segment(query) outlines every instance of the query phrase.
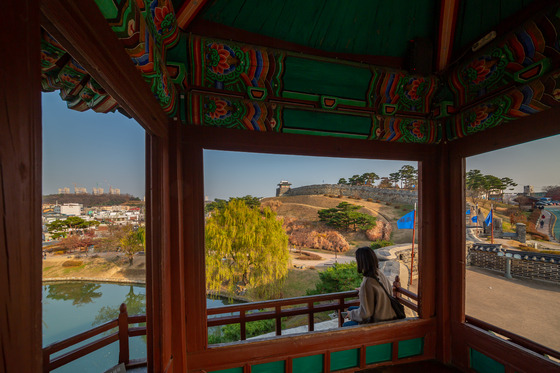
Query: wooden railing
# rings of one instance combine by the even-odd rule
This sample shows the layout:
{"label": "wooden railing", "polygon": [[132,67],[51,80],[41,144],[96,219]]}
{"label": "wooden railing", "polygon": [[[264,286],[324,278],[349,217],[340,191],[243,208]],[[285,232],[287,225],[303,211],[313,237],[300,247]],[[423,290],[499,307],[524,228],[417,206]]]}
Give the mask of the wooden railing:
{"label": "wooden railing", "polygon": [[523,337],[516,334],[500,328],[488,323],[470,316],[466,316],[465,319],[467,323],[483,330],[497,334],[503,337],[507,340],[520,346],[530,350],[538,354],[545,356],[549,356],[554,358],[560,360],[560,352],[554,350]]}
{"label": "wooden railing", "polygon": [[[129,337],[146,335],[146,326],[134,327],[129,327],[129,324],[133,324],[146,323],[146,315],[128,316],[126,306],[123,302],[120,307],[120,313],[118,319],[113,320],[92,329],[69,338],[52,344],[43,349],[43,372],[46,373],[71,362],[114,342],[119,341],[119,359],[118,363],[125,363],[127,368],[146,365],[145,359],[131,361],[129,358]],[[96,340],[74,349],[51,359],[52,355],[63,350],[74,346],[89,339],[107,332],[118,327],[118,331],[102,337]]]}
{"label": "wooden railing", "polygon": [[[358,291],[350,291],[277,300],[228,305],[214,308],[207,309],[207,327],[221,326],[231,324],[240,324],[240,340],[246,340],[246,323],[260,320],[275,319],[275,331],[277,336],[282,335],[281,321],[283,317],[302,315],[308,315],[307,323],[308,331],[314,331],[314,314],[327,311],[337,311],[339,328],[343,323],[342,311],[353,305],[360,305],[357,299]],[[398,275],[393,285],[393,295],[406,307],[418,312],[418,304],[411,301],[418,301],[417,295],[400,287],[400,281]],[[412,300],[404,299],[403,296],[408,297]],[[223,315],[225,316],[209,317],[216,315]]]}
{"label": "wooden railing", "polygon": [[[343,318],[340,312],[353,305],[358,305],[358,291],[350,291],[313,296],[231,305],[207,309],[208,316],[228,314],[225,316],[209,317],[207,323],[208,327],[240,323],[241,340],[246,340],[246,323],[259,320],[275,319],[276,335],[282,335],[281,322],[282,317],[301,315],[308,315],[308,331],[314,331],[314,314],[326,311],[338,311],[338,325],[342,326]],[[67,339],[51,344],[43,349],[43,372],[47,373],[119,340],[119,363],[125,363],[127,368],[146,365],[146,359],[133,361],[129,359],[129,337],[146,335],[146,327],[129,327],[129,324],[146,323],[146,315],[128,316],[126,306],[123,302],[120,307],[120,313],[118,318]],[[417,295],[400,287],[398,275],[393,285],[393,293],[403,305],[417,312]],[[53,358],[51,356],[61,351],[81,343],[89,339],[110,331],[115,328],[119,330]],[[268,311],[251,313],[251,311],[258,311],[263,309]],[[410,300],[404,299],[403,296],[407,296]],[[236,313],[239,315],[230,315]]]}

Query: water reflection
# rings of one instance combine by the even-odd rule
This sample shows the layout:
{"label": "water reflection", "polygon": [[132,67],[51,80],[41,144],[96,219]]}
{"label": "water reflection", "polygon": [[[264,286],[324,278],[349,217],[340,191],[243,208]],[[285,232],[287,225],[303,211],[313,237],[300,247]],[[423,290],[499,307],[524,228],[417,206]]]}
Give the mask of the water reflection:
{"label": "water reflection", "polygon": [[[131,285],[127,294],[123,302],[127,307],[127,311],[130,316],[135,315],[146,314],[145,299],[145,293],[139,293],[135,294],[134,290],[134,286]],[[118,318],[120,311],[120,304],[116,306],[104,306],[100,309],[93,322],[92,326],[98,325]]]}
{"label": "water reflection", "polygon": [[101,286],[100,284],[80,282],[78,283],[67,283],[53,284],[46,287],[47,291],[46,297],[49,299],[66,301],[71,300],[74,306],[81,306],[93,302],[95,298],[100,298],[103,294],[99,290]]}

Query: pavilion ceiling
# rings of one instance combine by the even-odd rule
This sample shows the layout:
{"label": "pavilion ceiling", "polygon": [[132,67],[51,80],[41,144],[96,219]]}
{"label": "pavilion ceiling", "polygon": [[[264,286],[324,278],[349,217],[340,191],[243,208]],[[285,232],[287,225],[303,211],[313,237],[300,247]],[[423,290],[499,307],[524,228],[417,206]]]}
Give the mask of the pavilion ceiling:
{"label": "pavilion ceiling", "polygon": [[[164,0],[96,0],[99,8],[164,111],[170,116],[189,124],[266,131],[334,136],[398,142],[436,143],[444,139],[452,140],[557,106],[560,95],[560,48],[559,43],[560,19],[556,5],[534,15],[512,32],[502,35],[475,53],[465,48],[482,35],[516,12],[533,4],[529,1],[495,1],[485,5],[495,10],[490,17],[476,6],[480,1],[462,2],[458,8],[443,0],[439,21],[437,2],[431,0],[386,2],[301,1],[267,2],[252,0],[179,1]],[[43,31],[42,54],[43,91],[59,90],[70,108],[78,110],[113,111],[119,106],[59,44],[52,36]],[[418,75],[395,67],[395,61],[405,60],[409,39],[421,37],[434,40],[434,56],[442,56],[444,39],[436,34],[441,29],[456,30],[448,57],[438,59],[448,63],[459,54],[461,58],[440,73]],[[333,54],[343,56],[373,56],[389,63],[385,66],[330,58]],[[436,25],[447,18],[447,28]]]}

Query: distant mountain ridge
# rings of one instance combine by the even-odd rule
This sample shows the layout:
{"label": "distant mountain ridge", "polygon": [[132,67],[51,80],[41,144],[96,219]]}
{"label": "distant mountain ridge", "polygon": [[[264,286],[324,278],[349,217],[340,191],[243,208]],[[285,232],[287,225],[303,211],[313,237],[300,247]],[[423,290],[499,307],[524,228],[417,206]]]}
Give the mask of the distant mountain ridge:
{"label": "distant mountain ridge", "polygon": [[140,198],[127,194],[116,195],[106,194],[101,195],[81,194],[52,194],[50,195],[44,195],[42,199],[44,204],[54,204],[58,202],[58,204],[73,203],[78,203],[82,204],[86,207],[119,205],[127,203],[143,205],[144,203]]}

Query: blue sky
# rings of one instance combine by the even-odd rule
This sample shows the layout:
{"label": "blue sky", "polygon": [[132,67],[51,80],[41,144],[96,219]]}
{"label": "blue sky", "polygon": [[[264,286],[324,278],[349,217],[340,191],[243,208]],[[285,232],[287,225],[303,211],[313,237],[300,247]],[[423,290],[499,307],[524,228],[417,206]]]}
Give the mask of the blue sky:
{"label": "blue sky", "polygon": [[[43,94],[43,194],[57,193],[59,187],[70,187],[73,192],[73,183],[87,188],[91,194],[92,187],[100,186],[107,191],[110,186],[120,188],[122,193],[129,193],[142,198],[144,194],[145,133],[141,126],[119,113],[99,114],[92,111],[78,112],[68,109],[57,93]],[[295,187],[305,185],[337,182],[340,177],[348,178],[355,174],[374,172],[381,176],[387,176],[407,163],[417,167],[415,162],[387,161],[260,154],[204,150],[205,194],[210,199],[251,195],[259,197],[273,196],[278,183],[282,180],[288,180]],[[536,192],[548,185],[560,185],[560,135],[525,144],[468,158],[467,169],[479,169],[482,173],[511,178],[520,185],[514,190],[522,192],[523,185],[533,185]]]}
{"label": "blue sky", "polygon": [[121,189],[121,193],[129,193],[140,198],[144,197],[145,183],[144,175],[145,153],[145,132],[139,124],[117,112],[106,114],[95,113],[91,110],[80,112],[68,109],[57,93],[42,93],[43,122],[43,194],[58,193],[58,188],[69,187],[73,193],[73,183],[86,188],[90,194],[93,187],[103,187],[107,193],[110,186]]}

